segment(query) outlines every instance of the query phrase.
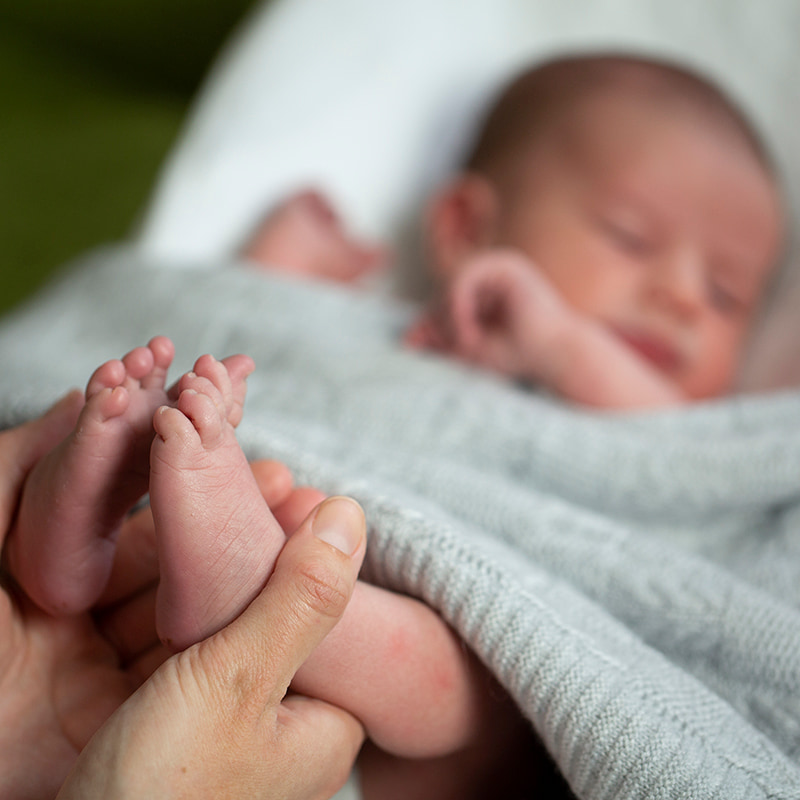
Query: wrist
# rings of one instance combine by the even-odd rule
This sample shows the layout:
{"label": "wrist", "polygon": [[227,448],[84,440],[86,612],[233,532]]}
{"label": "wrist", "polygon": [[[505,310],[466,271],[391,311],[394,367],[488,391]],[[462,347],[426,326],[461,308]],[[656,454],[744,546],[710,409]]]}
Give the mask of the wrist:
{"label": "wrist", "polygon": [[547,310],[546,314],[539,315],[539,319],[532,320],[526,335],[527,344],[521,349],[524,356],[521,371],[521,377],[534,383],[541,384],[558,393],[560,386],[569,372],[569,364],[573,360],[572,354],[580,348],[581,330],[582,321],[579,316],[563,303]]}

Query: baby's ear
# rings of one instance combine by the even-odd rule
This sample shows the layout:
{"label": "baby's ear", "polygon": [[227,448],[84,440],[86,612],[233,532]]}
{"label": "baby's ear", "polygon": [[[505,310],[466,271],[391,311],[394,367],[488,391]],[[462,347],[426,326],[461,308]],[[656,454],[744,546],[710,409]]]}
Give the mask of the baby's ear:
{"label": "baby's ear", "polygon": [[427,246],[437,278],[447,281],[457,272],[466,259],[492,243],[495,235],[498,211],[498,199],[493,185],[485,178],[475,173],[465,172],[456,176],[435,195],[428,209],[426,230]]}

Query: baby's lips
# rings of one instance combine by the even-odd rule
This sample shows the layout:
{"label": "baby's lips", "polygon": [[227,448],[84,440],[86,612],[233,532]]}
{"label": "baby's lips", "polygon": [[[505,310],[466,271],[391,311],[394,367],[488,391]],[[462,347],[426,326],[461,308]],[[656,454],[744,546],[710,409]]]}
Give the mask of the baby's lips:
{"label": "baby's lips", "polygon": [[662,371],[667,372],[672,372],[680,366],[682,359],[680,352],[663,338],[643,331],[619,326],[612,326],[612,331],[636,353]]}

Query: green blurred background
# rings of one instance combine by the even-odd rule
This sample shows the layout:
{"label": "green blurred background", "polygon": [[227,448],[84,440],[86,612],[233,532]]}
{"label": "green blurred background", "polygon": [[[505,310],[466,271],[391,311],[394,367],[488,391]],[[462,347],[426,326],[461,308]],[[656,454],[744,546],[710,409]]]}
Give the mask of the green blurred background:
{"label": "green blurred background", "polygon": [[136,223],[149,196],[160,165],[173,142],[192,98],[221,44],[255,0],[10,0],[0,0],[0,81],[2,85],[0,121],[0,314],[41,285],[58,265],[92,246],[125,238]]}

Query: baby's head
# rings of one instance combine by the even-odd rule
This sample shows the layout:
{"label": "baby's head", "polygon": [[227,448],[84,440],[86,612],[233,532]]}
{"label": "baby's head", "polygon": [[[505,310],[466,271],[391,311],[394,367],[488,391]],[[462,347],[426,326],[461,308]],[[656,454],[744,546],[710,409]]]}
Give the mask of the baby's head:
{"label": "baby's head", "polygon": [[612,331],[658,366],[689,398],[717,397],[730,390],[747,334],[779,256],[783,226],[780,193],[770,161],[745,119],[726,97],[703,80],[673,66],[626,57],[588,56],[559,60],[533,69],[516,78],[494,106],[463,172],[444,188],[431,207],[429,244],[436,274],[447,283],[473,254],[490,247],[517,248],[536,264],[571,306]]}

